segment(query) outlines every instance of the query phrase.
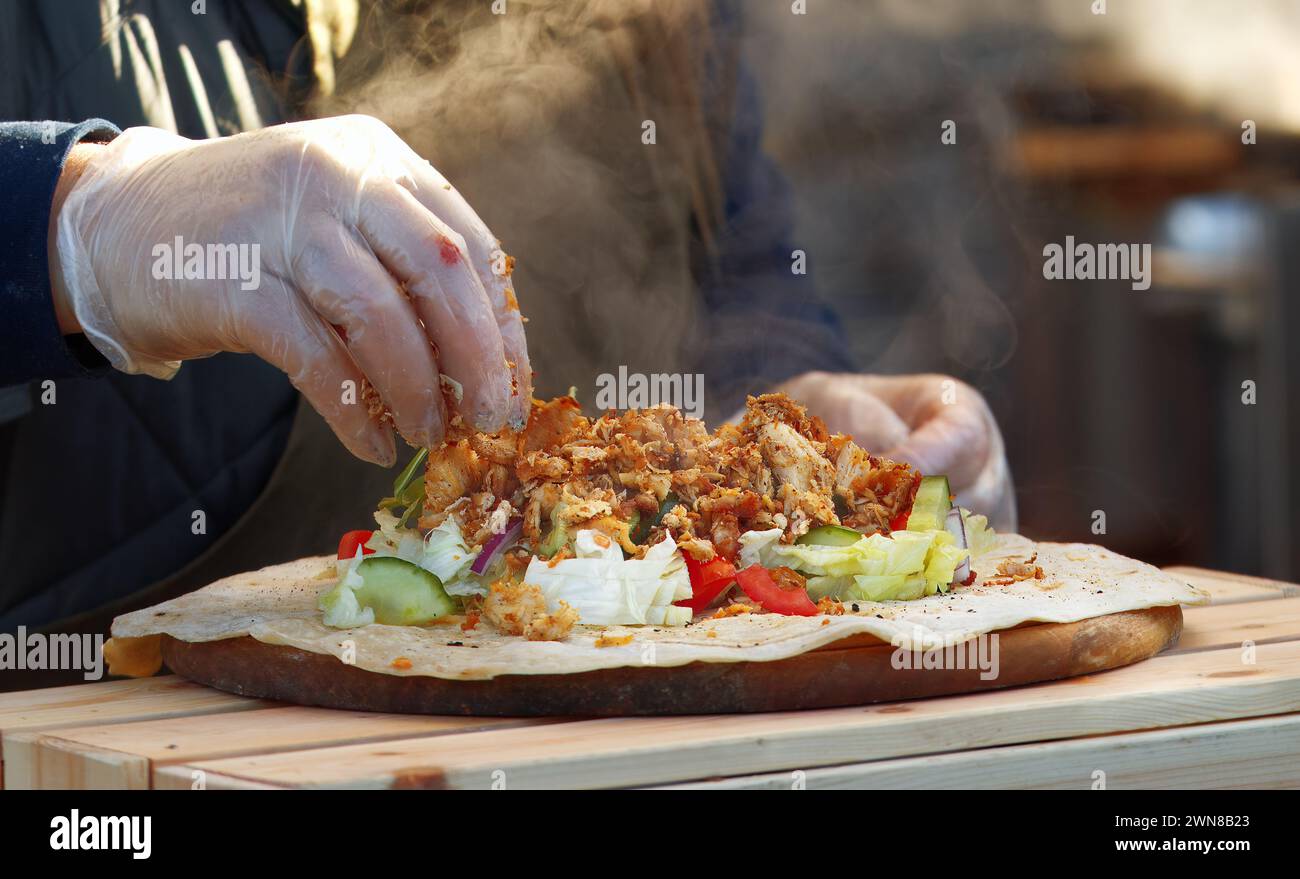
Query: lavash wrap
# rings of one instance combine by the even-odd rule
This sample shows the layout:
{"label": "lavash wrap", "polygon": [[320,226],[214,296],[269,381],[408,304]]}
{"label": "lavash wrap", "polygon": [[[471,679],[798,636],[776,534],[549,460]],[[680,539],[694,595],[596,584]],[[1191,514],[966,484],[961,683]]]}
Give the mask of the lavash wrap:
{"label": "lavash wrap", "polygon": [[[501,675],[562,674],[631,666],[678,666],[693,662],[775,661],[795,656],[864,633],[904,649],[929,650],[951,646],[987,633],[1035,622],[1066,623],[1119,612],[1160,606],[1205,604],[1208,594],[1154,567],[1094,545],[1037,542],[1012,534],[999,536],[993,548],[972,561],[979,576],[973,585],[914,600],[846,603],[844,615],[804,617],[759,613],[716,619],[702,618],[685,627],[614,626],[601,628],[578,626],[564,641],[533,641],[501,634],[485,621],[466,632],[455,622],[410,627],[375,624],[351,630],[325,627],[316,599],[336,584],[331,557],[313,557],[230,577],[170,601],[117,617],[112,626],[113,638],[135,638],[165,634],[190,643],[249,636],[261,642],[335,656],[370,672],[402,676],[426,676],[456,680],[485,680]],[[985,585],[1002,559],[1026,560],[1035,553],[1045,576],[1004,585]],[[627,635],[634,636],[628,644],[598,647]]]}

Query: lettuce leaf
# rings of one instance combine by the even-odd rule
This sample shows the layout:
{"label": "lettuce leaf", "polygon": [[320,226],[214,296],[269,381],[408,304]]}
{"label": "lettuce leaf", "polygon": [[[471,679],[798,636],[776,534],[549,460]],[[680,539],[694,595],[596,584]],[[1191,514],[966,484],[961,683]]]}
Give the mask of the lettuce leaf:
{"label": "lettuce leaf", "polygon": [[828,597],[838,599],[846,596],[847,592],[854,584],[854,578],[850,576],[813,576],[807,578],[806,588],[811,599],[817,601],[824,597]]}
{"label": "lettuce leaf", "polygon": [[875,533],[847,546],[781,544],[779,528],[765,531],[751,531],[741,535],[740,566],[759,564],[769,568],[783,566],[792,568],[808,577],[810,594],[875,601],[912,599],[948,589],[957,566],[966,557],[967,551],[956,547],[954,540],[946,531],[897,531],[888,536]]}
{"label": "lettuce leaf", "polygon": [[[424,538],[418,530],[399,527],[397,517],[381,508],[374,515],[378,528],[365,546],[377,556],[393,556],[415,564],[438,577],[447,593],[452,596],[487,595],[490,579],[473,574],[471,567],[478,553],[468,546],[455,516],[449,516]],[[348,560],[339,562],[340,577],[344,576]]]}
{"label": "lettuce leaf", "polygon": [[996,542],[996,534],[989,524],[986,516],[972,513],[963,508],[962,513],[964,520],[967,541],[972,557],[981,555],[993,548]]}
{"label": "lettuce leaf", "polygon": [[649,548],[642,559],[625,559],[617,544],[593,531],[578,531],[574,543],[575,557],[552,564],[534,556],[523,578],[542,590],[549,611],[555,611],[562,600],[577,610],[583,625],[683,625],[691,619],[691,610],[674,606],[672,602],[690,597],[692,593],[687,568],[671,536]]}
{"label": "lettuce leaf", "polygon": [[339,560],[343,567],[339,582],[333,589],[318,598],[318,608],[324,612],[324,625],[336,628],[354,628],[372,624],[375,620],[374,609],[367,607],[362,607],[354,591],[356,587],[363,585],[363,579],[356,570],[362,558],[361,548],[359,547],[353,559]]}
{"label": "lettuce leaf", "polygon": [[861,575],[853,577],[854,584],[844,595],[844,599],[869,601],[910,600],[921,597],[927,593],[928,582],[924,576],[917,574],[908,575],[899,574],[895,575]]}
{"label": "lettuce leaf", "polygon": [[467,546],[456,518],[449,515],[438,527],[432,530],[424,541],[422,555],[415,563],[439,578],[448,594],[453,596],[486,595],[489,585],[471,571],[471,567],[477,555]]}

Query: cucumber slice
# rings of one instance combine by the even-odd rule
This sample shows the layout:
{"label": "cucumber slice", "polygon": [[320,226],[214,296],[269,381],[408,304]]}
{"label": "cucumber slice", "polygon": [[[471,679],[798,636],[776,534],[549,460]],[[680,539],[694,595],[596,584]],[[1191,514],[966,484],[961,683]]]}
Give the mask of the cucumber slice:
{"label": "cucumber slice", "polygon": [[363,560],[355,570],[365,582],[354,590],[360,607],[373,609],[376,622],[391,625],[421,625],[454,612],[457,604],[445,591],[441,582],[437,576],[405,560],[393,557],[371,557]]}
{"label": "cucumber slice", "polygon": [[795,543],[806,545],[833,546],[839,547],[852,545],[864,537],[862,533],[847,527],[831,525],[827,525],[812,529],[797,539]]}
{"label": "cucumber slice", "polygon": [[952,505],[949,483],[946,476],[928,476],[921,479],[907,523],[906,531],[931,531],[944,529],[945,518]]}

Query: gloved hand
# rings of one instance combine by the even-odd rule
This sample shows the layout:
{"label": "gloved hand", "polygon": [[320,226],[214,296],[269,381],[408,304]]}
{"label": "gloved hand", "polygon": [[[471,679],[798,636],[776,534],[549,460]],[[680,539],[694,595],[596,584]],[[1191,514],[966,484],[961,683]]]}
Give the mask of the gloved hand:
{"label": "gloved hand", "polygon": [[1014,491],[1000,431],[986,402],[976,389],[951,377],[934,374],[888,376],[808,372],[786,382],[777,388],[808,407],[809,412],[822,418],[831,431],[852,435],[858,444],[874,454],[908,462],[925,474],[947,475],[958,502],[972,511],[986,514],[996,529],[1013,531],[1017,527]]}
{"label": "gloved hand", "polygon": [[460,412],[472,427],[493,432],[508,422],[522,427],[531,394],[531,373],[521,318],[498,242],[465,200],[383,123],[366,116],[350,116],[283,125],[226,138],[194,142],[158,129],[134,128],[94,150],[60,206],[51,264],[56,312],[69,316],[116,369],[168,378],[182,361],[226,351],[255,353],[284,371],[355,455],[387,466],[395,460],[393,434],[368,413],[361,380],[367,379],[391,411],[398,430],[415,446],[437,443],[447,423],[440,372],[461,386]]}

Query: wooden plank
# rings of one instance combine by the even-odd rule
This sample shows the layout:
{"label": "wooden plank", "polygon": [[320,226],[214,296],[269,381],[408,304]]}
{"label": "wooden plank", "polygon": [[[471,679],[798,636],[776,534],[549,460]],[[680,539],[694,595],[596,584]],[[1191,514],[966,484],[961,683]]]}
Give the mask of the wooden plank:
{"label": "wooden plank", "polygon": [[407,787],[508,788],[624,786],[822,766],[994,746],[1270,715],[1300,710],[1300,641],[1260,645],[1254,665],[1244,665],[1239,649],[1215,650],[1160,657],[1110,672],[1017,689],[887,705],[756,715],[605,719],[400,741],[374,746],[349,746],[207,761],[160,769],[155,775],[155,786],[189,788],[192,769],[204,770],[211,786],[251,783],[309,787]]}
{"label": "wooden plank", "polygon": [[1226,573],[1188,566],[1171,566],[1162,570],[1210,593],[1212,604],[1222,604],[1300,596],[1300,586],[1282,581],[1246,575]]}
{"label": "wooden plank", "polygon": [[239,712],[270,707],[273,703],[232,695],[170,675],[148,678],[92,683],[0,694],[0,788],[5,787],[5,753],[9,736],[22,731],[54,729],[93,722],[108,723],[154,718]]}
{"label": "wooden plank", "polygon": [[6,738],[5,785],[9,790],[32,790],[46,787],[60,789],[140,789],[149,787],[149,762],[121,752],[81,746],[39,733],[14,733]]}
{"label": "wooden plank", "polygon": [[98,723],[107,723],[148,718],[247,710],[267,707],[273,703],[228,694],[169,675],[157,677],[85,684],[0,694],[0,733]]}
{"label": "wooden plank", "polygon": [[1257,644],[1300,639],[1300,598],[1284,598],[1269,602],[1252,601],[1203,607],[1184,608],[1184,629],[1178,644],[1166,653],[1179,653],[1235,646],[1241,648],[1246,640]]}
{"label": "wooden plank", "polygon": [[181,717],[110,725],[67,728],[54,732],[34,731],[11,734],[6,740],[7,786],[16,789],[84,788],[107,789],[148,788],[153,767],[190,760],[277,752],[330,745],[380,742],[393,739],[514,726],[541,721],[512,719],[379,714],[301,707],[280,707],[249,713]]}
{"label": "wooden plank", "polygon": [[1107,789],[1247,789],[1300,787],[1300,714],[1087,738],[1053,743],[1022,745],[869,763],[776,773],[662,786],[673,789],[903,789],[1090,789],[1100,780]]}

